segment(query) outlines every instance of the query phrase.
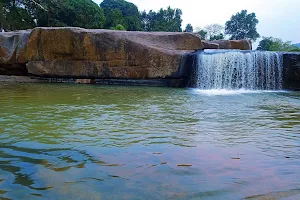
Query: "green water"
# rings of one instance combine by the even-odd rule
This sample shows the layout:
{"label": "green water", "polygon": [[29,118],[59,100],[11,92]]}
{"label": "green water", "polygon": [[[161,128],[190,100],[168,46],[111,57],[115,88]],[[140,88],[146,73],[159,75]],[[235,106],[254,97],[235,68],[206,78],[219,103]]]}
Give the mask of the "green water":
{"label": "green water", "polygon": [[[215,91],[207,92],[189,89],[134,87],[121,87],[55,84],[0,84],[0,199],[182,199],[242,199],[256,195],[273,193],[276,198],[280,198],[279,192],[286,192],[288,197],[300,197],[300,92],[246,92]],[[177,166],[181,164],[190,164],[190,166]]]}

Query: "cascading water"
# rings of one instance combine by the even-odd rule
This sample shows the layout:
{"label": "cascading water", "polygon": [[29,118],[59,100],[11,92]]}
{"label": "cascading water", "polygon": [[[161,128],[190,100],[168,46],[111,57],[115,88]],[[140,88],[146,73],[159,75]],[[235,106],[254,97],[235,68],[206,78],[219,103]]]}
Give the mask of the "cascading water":
{"label": "cascading water", "polygon": [[283,71],[282,56],[280,53],[274,52],[252,51],[214,50],[215,51],[206,50],[197,54],[197,63],[193,78],[195,87],[204,90],[217,89],[238,90],[236,89],[257,90],[278,90],[282,89],[282,75]]}

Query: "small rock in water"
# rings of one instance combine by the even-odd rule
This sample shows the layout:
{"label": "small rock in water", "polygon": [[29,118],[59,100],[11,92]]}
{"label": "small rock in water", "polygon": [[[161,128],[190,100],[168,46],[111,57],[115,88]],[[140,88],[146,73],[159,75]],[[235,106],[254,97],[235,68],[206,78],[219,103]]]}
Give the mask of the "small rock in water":
{"label": "small rock in water", "polygon": [[155,152],[155,153],[152,154],[158,155],[163,154],[159,152]]}
{"label": "small rock in water", "polygon": [[160,164],[164,165],[168,163],[167,162],[163,162]]}
{"label": "small rock in water", "polygon": [[113,167],[120,166],[124,166],[126,164],[108,164],[107,166]]}
{"label": "small rock in water", "polygon": [[240,160],[240,158],[236,157],[231,157],[231,159],[236,160]]}
{"label": "small rock in water", "polygon": [[191,164],[177,164],[178,167],[191,167],[193,165]]}

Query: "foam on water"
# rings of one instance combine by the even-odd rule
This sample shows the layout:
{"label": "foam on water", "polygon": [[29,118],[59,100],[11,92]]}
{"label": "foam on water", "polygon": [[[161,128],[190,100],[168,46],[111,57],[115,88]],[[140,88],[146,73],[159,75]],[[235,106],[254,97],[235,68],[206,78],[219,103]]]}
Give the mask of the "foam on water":
{"label": "foam on water", "polygon": [[242,89],[236,90],[218,89],[205,90],[199,89],[193,89],[193,93],[198,94],[210,96],[227,95],[236,95],[245,94],[262,93],[269,93],[276,92],[276,93],[280,92],[284,92],[285,91],[268,90],[250,90]]}

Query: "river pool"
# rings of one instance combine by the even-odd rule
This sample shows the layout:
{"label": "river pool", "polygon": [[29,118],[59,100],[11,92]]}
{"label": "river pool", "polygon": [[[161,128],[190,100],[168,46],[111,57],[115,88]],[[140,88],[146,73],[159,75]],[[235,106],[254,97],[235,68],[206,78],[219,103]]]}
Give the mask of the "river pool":
{"label": "river pool", "polygon": [[300,199],[300,92],[242,91],[203,91],[195,89],[158,88],[144,87],[128,87],[62,84],[8,84],[0,83],[0,199],[131,199],[213,199],[266,199],[270,197],[276,199]]}

